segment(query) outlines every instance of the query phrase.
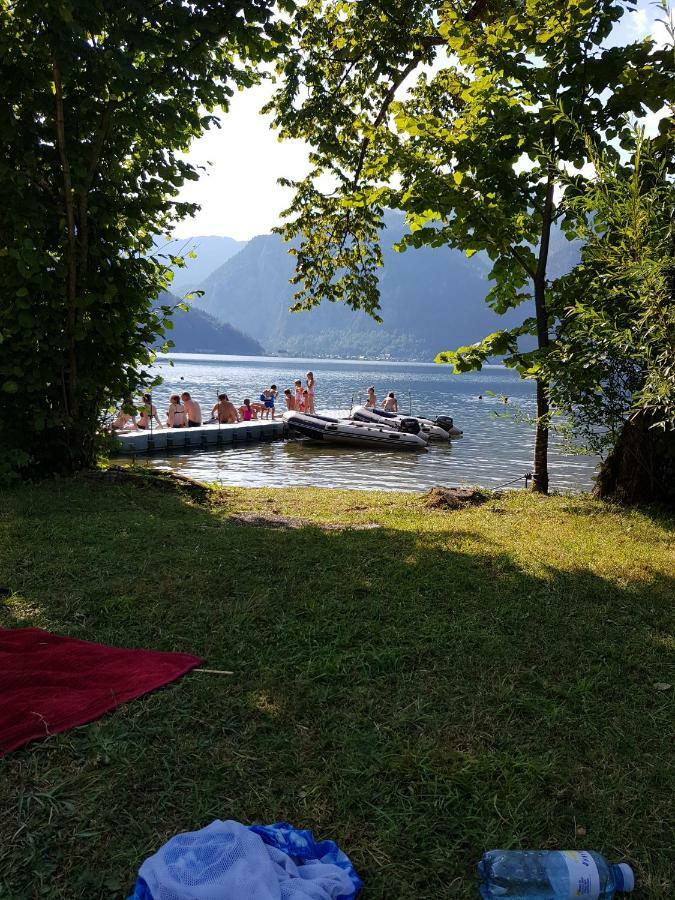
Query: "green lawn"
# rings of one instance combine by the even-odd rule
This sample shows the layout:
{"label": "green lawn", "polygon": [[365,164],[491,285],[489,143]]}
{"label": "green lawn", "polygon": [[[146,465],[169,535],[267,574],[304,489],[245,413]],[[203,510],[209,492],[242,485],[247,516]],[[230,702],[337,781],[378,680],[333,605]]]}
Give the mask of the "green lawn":
{"label": "green lawn", "polygon": [[[15,752],[0,762],[0,899],[125,897],[141,861],[174,833],[230,817],[246,823],[286,820],[336,840],[352,859],[365,883],[363,898],[476,898],[474,867],[483,850],[497,847],[592,848],[635,865],[639,900],[674,897],[672,732],[674,687],[672,626],[675,562],[674,521],[651,511],[629,512],[577,497],[538,498],[518,491],[459,511],[428,511],[418,495],[311,490],[231,490],[201,505],[173,491],[79,478],[4,491],[0,511],[0,582],[14,592],[0,607],[0,626],[36,626],[87,639],[120,645],[195,652],[209,668],[235,671],[234,676],[194,673],[95,722]],[[379,524],[373,529],[278,528],[227,521],[231,515],[300,516],[318,523]]]}

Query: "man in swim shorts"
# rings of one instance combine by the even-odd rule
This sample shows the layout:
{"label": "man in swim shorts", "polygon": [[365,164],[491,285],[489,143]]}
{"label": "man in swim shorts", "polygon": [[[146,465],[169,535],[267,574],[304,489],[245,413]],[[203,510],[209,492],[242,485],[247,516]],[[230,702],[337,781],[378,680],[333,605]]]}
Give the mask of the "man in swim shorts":
{"label": "man in swim shorts", "polygon": [[222,393],[218,395],[218,401],[214,406],[212,410],[212,417],[216,417],[218,422],[222,424],[232,424],[240,421],[239,415],[233,403],[229,399],[227,393]]}
{"label": "man in swim shorts", "polygon": [[193,400],[188,392],[183,392],[181,397],[188,421],[188,427],[198,427],[202,425],[202,415],[199,403]]}

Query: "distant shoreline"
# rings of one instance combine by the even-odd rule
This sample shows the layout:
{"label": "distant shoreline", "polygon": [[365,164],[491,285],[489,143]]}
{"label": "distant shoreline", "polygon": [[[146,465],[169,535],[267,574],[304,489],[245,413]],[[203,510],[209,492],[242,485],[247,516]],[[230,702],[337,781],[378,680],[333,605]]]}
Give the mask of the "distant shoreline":
{"label": "distant shoreline", "polygon": [[[336,363],[352,365],[398,366],[403,367],[415,366],[436,368],[443,367],[450,369],[448,364],[419,360],[405,360],[377,358],[373,359],[365,358],[303,356],[276,356],[272,355],[256,356],[249,356],[237,354],[218,354],[202,352],[173,351],[171,352],[158,354],[157,361],[180,359],[229,362],[238,361],[289,363]],[[505,369],[502,363],[487,363],[482,367],[489,369]]]}

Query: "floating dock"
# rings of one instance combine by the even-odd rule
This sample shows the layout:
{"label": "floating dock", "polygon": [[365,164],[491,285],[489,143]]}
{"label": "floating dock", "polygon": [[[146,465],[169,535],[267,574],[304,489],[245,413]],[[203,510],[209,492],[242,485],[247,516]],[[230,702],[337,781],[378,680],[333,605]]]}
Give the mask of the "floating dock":
{"label": "floating dock", "polygon": [[232,424],[213,424],[196,427],[168,428],[120,432],[115,435],[119,443],[118,454],[128,455],[161,451],[188,451],[239,444],[277,440],[283,438],[285,434],[284,421],[280,418],[275,420],[257,420]]}

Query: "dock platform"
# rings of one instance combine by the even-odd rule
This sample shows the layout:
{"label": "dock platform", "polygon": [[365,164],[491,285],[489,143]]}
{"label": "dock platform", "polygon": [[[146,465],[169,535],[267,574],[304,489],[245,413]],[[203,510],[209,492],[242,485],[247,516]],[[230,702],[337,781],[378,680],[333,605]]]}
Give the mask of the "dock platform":
{"label": "dock platform", "polygon": [[124,455],[165,451],[186,451],[253,442],[271,441],[283,438],[285,433],[284,421],[280,418],[275,420],[257,420],[232,424],[213,424],[196,427],[168,428],[123,432],[115,434],[119,444],[118,453]]}

